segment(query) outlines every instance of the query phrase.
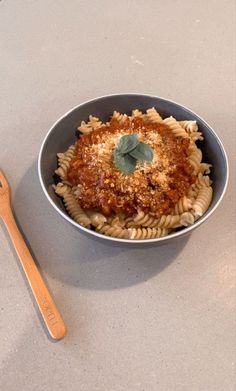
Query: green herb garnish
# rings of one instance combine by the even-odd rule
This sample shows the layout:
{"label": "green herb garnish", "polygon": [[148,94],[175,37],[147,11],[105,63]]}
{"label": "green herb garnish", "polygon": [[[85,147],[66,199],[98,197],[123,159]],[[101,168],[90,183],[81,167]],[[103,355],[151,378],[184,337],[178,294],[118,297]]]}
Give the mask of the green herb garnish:
{"label": "green herb garnish", "polygon": [[121,137],[117,146],[114,153],[114,162],[117,168],[125,175],[129,175],[133,173],[136,167],[137,161],[152,161],[153,157],[153,150],[149,145],[139,141],[137,134],[132,134],[128,135],[125,135]]}

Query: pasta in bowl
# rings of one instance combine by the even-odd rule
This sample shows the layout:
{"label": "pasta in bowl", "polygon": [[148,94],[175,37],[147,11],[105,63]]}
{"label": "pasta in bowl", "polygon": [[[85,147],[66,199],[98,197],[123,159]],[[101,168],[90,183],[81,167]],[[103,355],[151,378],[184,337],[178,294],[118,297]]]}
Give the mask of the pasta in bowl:
{"label": "pasta in bowl", "polygon": [[[51,183],[55,196],[47,191],[51,201],[57,199],[60,204],[60,214],[63,206],[75,224],[85,231],[97,236],[117,241],[138,242],[162,241],[188,232],[200,224],[215,207],[217,198],[219,203],[227,184],[227,159],[221,143],[213,133],[225,162],[225,175],[221,177],[224,182],[221,195],[215,189],[214,173],[216,160],[210,148],[209,158],[201,146],[209,136],[202,125],[202,120],[193,113],[184,113],[187,109],[183,108],[181,115],[169,106],[178,105],[159,98],[133,95],[117,95],[98,99],[93,110],[92,100],[87,108],[91,107],[91,111],[84,114],[80,113],[78,120],[74,117],[71,135],[76,124],[77,137],[72,142],[57,150],[54,156],[55,162],[57,157],[57,168],[54,161],[55,175],[55,184]],[[39,168],[41,182],[45,188],[41,174],[43,156],[45,152],[44,143],[40,153]],[[120,110],[120,100],[129,97],[131,98],[128,104],[127,110]],[[117,100],[117,106],[112,104],[113,110],[108,113],[107,100]],[[97,109],[98,100],[102,104],[103,112]],[[68,137],[70,131],[69,126],[65,131]],[[150,101],[156,105],[147,105]],[[169,108],[163,110],[163,104]],[[77,108],[72,114],[76,114]]]}

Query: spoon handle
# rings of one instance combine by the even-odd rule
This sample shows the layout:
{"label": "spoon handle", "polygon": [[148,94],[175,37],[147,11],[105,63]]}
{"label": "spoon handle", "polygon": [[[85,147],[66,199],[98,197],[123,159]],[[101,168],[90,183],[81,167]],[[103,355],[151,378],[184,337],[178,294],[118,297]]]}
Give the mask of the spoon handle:
{"label": "spoon handle", "polygon": [[66,327],[62,318],[51,296],[39,271],[20,232],[18,228],[14,217],[11,208],[8,206],[1,215],[6,226],[16,251],[26,276],[44,321],[49,333],[53,339],[58,340],[63,338],[66,333]]}

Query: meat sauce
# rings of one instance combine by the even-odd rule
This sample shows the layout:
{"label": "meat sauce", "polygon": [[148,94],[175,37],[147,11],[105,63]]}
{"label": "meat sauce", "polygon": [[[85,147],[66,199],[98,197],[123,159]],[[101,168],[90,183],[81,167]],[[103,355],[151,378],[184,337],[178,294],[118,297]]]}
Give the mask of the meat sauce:
{"label": "meat sauce", "polygon": [[[126,215],[132,215],[139,209],[155,217],[172,212],[175,205],[181,197],[185,195],[196,179],[192,167],[188,161],[189,140],[181,137],[175,137],[167,125],[161,123],[155,124],[148,123],[141,118],[127,118],[122,125],[116,119],[112,119],[110,123],[86,135],[81,135],[76,145],[76,157],[71,161],[68,176],[69,181],[75,186],[80,185],[81,190],[78,201],[81,207],[85,209],[91,208],[100,211],[106,215],[122,213]],[[136,133],[140,141],[150,145],[153,150],[153,162],[138,162],[135,171],[130,175],[126,176],[115,167],[114,160],[114,152],[121,136]]]}

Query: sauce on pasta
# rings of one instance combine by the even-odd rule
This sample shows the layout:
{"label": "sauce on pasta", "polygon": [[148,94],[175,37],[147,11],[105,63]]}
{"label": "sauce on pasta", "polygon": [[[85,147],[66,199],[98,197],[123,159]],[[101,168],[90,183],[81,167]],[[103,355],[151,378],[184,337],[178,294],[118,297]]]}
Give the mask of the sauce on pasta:
{"label": "sauce on pasta", "polygon": [[[160,215],[171,213],[178,200],[187,193],[190,187],[196,180],[193,169],[188,160],[189,139],[175,136],[166,124],[160,123],[148,123],[142,118],[127,118],[122,125],[117,119],[113,118],[110,123],[101,127],[86,135],[81,135],[76,144],[76,157],[71,160],[67,179],[75,186],[80,185],[80,192],[78,198],[80,206],[85,209],[92,209],[100,211],[108,216],[114,213],[131,215],[140,210],[158,218]],[[136,133],[140,141],[150,145],[153,151],[153,159],[150,163],[145,161],[138,163],[133,174],[126,176],[119,171],[114,164],[114,151],[121,136]]]}

